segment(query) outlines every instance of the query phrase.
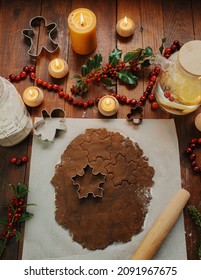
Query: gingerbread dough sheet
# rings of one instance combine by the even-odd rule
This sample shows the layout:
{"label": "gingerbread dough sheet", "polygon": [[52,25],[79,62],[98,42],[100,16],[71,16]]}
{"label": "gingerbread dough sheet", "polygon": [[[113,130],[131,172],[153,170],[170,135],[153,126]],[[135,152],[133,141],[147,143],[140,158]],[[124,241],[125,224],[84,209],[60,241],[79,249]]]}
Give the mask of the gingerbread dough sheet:
{"label": "gingerbread dough sheet", "polygon": [[[161,211],[175,193],[181,186],[179,156],[177,140],[175,128],[173,120],[144,120],[141,126],[135,127],[130,123],[122,119],[66,119],[67,132],[62,134],[56,139],[54,143],[42,143],[38,138],[34,137],[33,142],[31,164],[29,187],[30,192],[28,198],[29,202],[37,203],[37,206],[31,207],[30,212],[34,213],[34,218],[26,222],[23,252],[23,259],[129,259]],[[155,173],[153,178],[154,184],[151,189],[152,199],[150,203],[148,214],[146,216],[143,231],[132,237],[131,241],[124,243],[114,243],[101,250],[94,250],[92,251],[82,247],[79,243],[74,242],[68,231],[60,226],[55,219],[55,189],[50,182],[55,172],[55,167],[59,162],[62,154],[72,140],[89,128],[105,128],[109,131],[118,132],[136,142],[143,151],[144,155],[148,157],[149,161],[149,165],[154,167]],[[182,214],[180,218],[156,255],[154,259],[186,259],[186,250],[184,228]]]}

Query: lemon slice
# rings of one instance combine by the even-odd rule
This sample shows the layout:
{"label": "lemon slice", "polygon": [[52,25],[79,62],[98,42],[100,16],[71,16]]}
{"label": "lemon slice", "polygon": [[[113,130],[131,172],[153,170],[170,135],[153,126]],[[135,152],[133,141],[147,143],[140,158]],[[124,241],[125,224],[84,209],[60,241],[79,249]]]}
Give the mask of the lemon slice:
{"label": "lemon slice", "polygon": [[188,84],[187,84],[183,86],[182,86],[180,90],[176,93],[176,99],[181,103],[185,105],[197,105],[201,103],[201,92],[200,87],[197,88],[195,87],[194,86],[192,90],[192,85]]}

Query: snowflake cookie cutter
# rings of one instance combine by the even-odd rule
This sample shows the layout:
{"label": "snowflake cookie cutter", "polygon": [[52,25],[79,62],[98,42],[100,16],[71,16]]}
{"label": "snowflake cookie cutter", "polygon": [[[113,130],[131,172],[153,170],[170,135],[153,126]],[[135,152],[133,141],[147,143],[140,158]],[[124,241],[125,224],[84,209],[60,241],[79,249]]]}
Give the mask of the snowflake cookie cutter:
{"label": "snowflake cookie cutter", "polygon": [[50,114],[49,113],[46,109],[42,110],[42,119],[38,121],[34,124],[33,129],[34,135],[38,136],[42,141],[47,142],[54,142],[57,130],[63,131],[67,131],[67,128],[65,122],[65,111],[60,108],[56,108],[52,110]]}
{"label": "snowflake cookie cutter", "polygon": [[[94,172],[93,167],[91,167],[88,163],[82,170],[82,172],[77,174],[71,178],[72,181],[74,186],[78,186],[77,193],[79,199],[86,198],[87,198],[89,194],[92,194],[95,199],[97,197],[102,198],[103,196],[103,187],[100,185],[104,183],[106,178],[106,174],[99,172]],[[88,178],[89,176],[89,180],[87,180],[86,176],[86,174]],[[92,177],[94,180],[94,182],[92,182]],[[90,177],[91,175],[91,179]]]}
{"label": "snowflake cookie cutter", "polygon": [[[57,24],[54,22],[47,24],[47,23],[46,19],[42,16],[36,16],[31,19],[29,23],[30,29],[23,29],[22,33],[30,46],[28,51],[27,52],[33,60],[34,59],[35,59],[42,54],[42,51],[45,50],[49,53],[51,54],[59,50],[59,46],[53,39],[57,32]],[[37,51],[37,44],[34,44],[34,39],[35,35],[34,28],[40,28],[40,27],[43,21],[44,25],[44,26],[47,30],[47,32],[49,39],[49,45],[48,47],[43,45]]]}
{"label": "snowflake cookie cutter", "polygon": [[132,121],[135,126],[136,124],[136,126],[142,123],[143,117],[143,108],[141,106],[137,106],[135,107],[134,107],[130,109],[130,113],[127,114],[127,119],[128,121]]}

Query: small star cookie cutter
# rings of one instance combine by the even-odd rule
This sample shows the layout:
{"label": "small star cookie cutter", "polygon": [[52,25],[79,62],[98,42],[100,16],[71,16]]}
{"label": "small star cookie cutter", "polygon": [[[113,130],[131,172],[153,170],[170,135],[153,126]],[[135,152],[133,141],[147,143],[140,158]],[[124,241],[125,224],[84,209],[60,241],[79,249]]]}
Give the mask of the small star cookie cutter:
{"label": "small star cookie cutter", "polygon": [[130,113],[127,114],[127,119],[128,121],[132,121],[135,126],[136,124],[136,126],[142,123],[143,117],[143,108],[141,106],[137,106],[135,107],[134,107],[130,109]]}
{"label": "small star cookie cutter", "polygon": [[[79,199],[83,198],[87,198],[89,194],[92,194],[95,199],[97,197],[102,198],[103,196],[103,189],[101,186],[105,181],[106,176],[107,175],[100,172],[94,172],[92,167],[88,164],[82,169],[82,172],[77,174],[71,178],[73,185],[78,186],[77,193]],[[89,177],[89,181],[86,180],[86,176]],[[94,183],[92,182],[92,178],[96,179],[95,180]]]}
{"label": "small star cookie cutter", "polygon": [[[31,29],[24,29],[22,32],[22,33],[29,44],[30,46],[29,50],[27,52],[33,60],[34,59],[35,59],[42,54],[42,51],[45,50],[49,53],[51,54],[59,50],[59,46],[53,39],[57,32],[57,24],[54,22],[47,24],[47,23],[46,19],[42,16],[36,16],[31,19],[29,25]],[[47,30],[48,38],[49,36],[49,41],[51,48],[43,45],[37,50],[37,46],[34,45],[34,41],[33,39],[36,34],[35,33],[33,30],[35,28],[40,28],[42,22],[44,22],[44,25]]]}
{"label": "small star cookie cutter", "polygon": [[52,110],[50,114],[49,113],[46,109],[42,110],[42,120],[37,121],[34,125],[33,128],[34,135],[38,136],[41,140],[45,142],[49,141],[50,142],[54,142],[57,130],[63,131],[67,131],[67,128],[65,122],[65,112],[60,108],[56,108]]}

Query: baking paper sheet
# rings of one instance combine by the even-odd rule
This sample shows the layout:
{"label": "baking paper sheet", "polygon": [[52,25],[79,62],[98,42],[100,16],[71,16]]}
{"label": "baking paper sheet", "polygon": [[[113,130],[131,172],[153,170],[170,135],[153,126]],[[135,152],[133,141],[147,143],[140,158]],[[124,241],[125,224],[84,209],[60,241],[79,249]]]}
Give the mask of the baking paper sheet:
{"label": "baking paper sheet", "polygon": [[[142,125],[136,126],[124,119],[74,119],[66,118],[67,132],[63,132],[53,143],[43,143],[35,136],[33,140],[30,173],[28,203],[36,203],[37,206],[31,206],[29,211],[33,213],[34,217],[26,222],[23,251],[22,259],[126,259],[130,259],[132,255],[162,210],[176,192],[181,186],[180,165],[177,137],[174,122],[173,120],[143,120]],[[83,132],[88,128],[104,128],[113,131],[117,131],[137,142],[149,159],[149,165],[153,166],[155,170],[154,180],[155,182],[152,191],[153,198],[150,204],[150,208],[145,220],[144,229],[141,233],[133,237],[129,243],[113,244],[102,250],[91,251],[87,249],[83,249],[79,244],[73,241],[67,230],[58,225],[55,219],[55,192],[54,188],[50,182],[55,172],[55,167],[60,160],[61,155],[69,143],[78,135]],[[172,260],[176,259],[179,260],[186,259],[186,249],[183,216],[182,214],[179,219],[157,253],[154,258],[162,260],[168,259]]]}

